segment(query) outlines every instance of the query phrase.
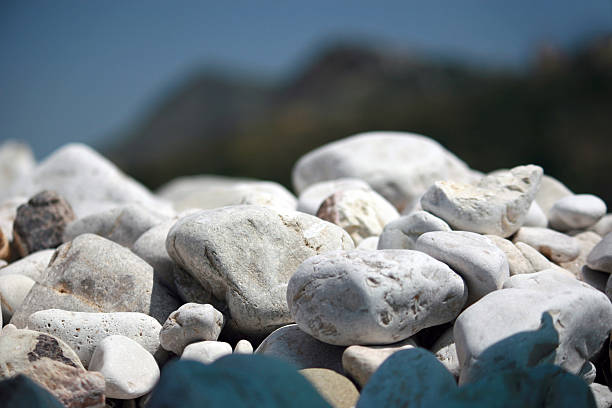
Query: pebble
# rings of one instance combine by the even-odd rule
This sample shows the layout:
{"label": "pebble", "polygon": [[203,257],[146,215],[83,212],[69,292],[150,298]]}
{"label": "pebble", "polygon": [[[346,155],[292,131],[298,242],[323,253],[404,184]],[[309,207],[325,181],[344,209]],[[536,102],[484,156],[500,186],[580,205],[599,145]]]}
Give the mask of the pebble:
{"label": "pebble", "polygon": [[132,399],[137,398],[151,391],[159,379],[160,375],[160,370],[153,356],[138,343],[127,337],[119,335],[111,335],[100,341],[93,354],[89,366],[89,370],[99,372],[103,375],[106,386],[105,395],[110,398],[125,399]]}
{"label": "pebble", "polygon": [[299,327],[307,333],[324,342],[336,345],[375,344],[388,344],[406,339],[424,328],[445,323],[455,318],[465,303],[467,296],[465,285],[462,279],[446,265],[421,252],[409,250],[385,250],[373,251],[353,250],[349,251],[333,251],[309,258],[299,266],[291,278],[287,290],[287,299],[292,315]]}
{"label": "pebble", "polygon": [[[7,241],[13,241],[13,225],[17,212],[17,208],[23,204],[26,204],[29,198],[25,197],[18,196],[4,199],[0,202],[0,229],[3,233]],[[2,191],[0,189],[0,196],[2,195]]]}
{"label": "pebble", "polygon": [[212,305],[208,304],[186,303],[170,315],[161,329],[159,336],[161,346],[166,350],[171,351],[178,355],[182,354],[184,349],[188,344],[204,340],[217,340],[224,325],[224,318],[222,313],[215,309]]}
{"label": "pebble", "polygon": [[359,393],[356,387],[349,379],[338,373],[332,370],[321,368],[307,368],[299,371],[314,387],[323,398],[334,408],[353,408],[357,402],[359,397]]}
{"label": "pebble", "polygon": [[607,210],[606,205],[603,200],[596,196],[591,194],[580,194],[578,195],[573,195],[561,198],[555,202],[549,211],[548,216],[551,228],[561,231],[565,231],[589,228],[595,224],[605,215]]}
{"label": "pebble", "polygon": [[232,349],[231,345],[225,342],[213,341],[202,341],[193,343],[186,346],[181,356],[181,360],[194,360],[206,364],[210,364],[223,356],[232,354]]}
{"label": "pebble", "polygon": [[454,338],[453,328],[451,327],[443,333],[441,337],[434,343],[430,350],[435,356],[454,377],[458,379],[460,374],[460,365],[455,343]]}
{"label": "pebble", "polygon": [[176,223],[174,219],[155,226],[140,235],[136,241],[132,245],[131,250],[142,259],[152,266],[154,270],[155,279],[161,282],[168,288],[175,288],[174,283],[174,271],[176,264],[169,255],[166,249],[166,238],[171,227]]}
{"label": "pebble", "polygon": [[537,272],[532,265],[532,264],[517,247],[515,244],[508,240],[495,235],[486,235],[486,237],[504,253],[508,262],[510,276],[521,274]]}
{"label": "pebble", "polygon": [[28,277],[23,275],[4,275],[0,277],[0,300],[2,312],[2,321],[9,322],[15,310],[19,307],[30,290],[35,283],[35,281]]}
{"label": "pebble", "polygon": [[420,210],[399,218],[386,224],[379,238],[378,249],[414,249],[416,241],[419,236],[427,232],[436,231],[452,231],[446,222],[430,213]]}
{"label": "pebble", "polygon": [[589,268],[609,273],[612,273],[612,233],[609,233],[604,236],[602,240],[597,243],[590,252],[587,257],[586,262]]}
{"label": "pebble", "polygon": [[575,194],[562,183],[556,179],[548,175],[544,174],[541,180],[540,187],[536,194],[535,200],[541,208],[543,212],[547,215],[555,202],[565,197],[574,195]]}
{"label": "pebble", "polygon": [[253,354],[254,350],[252,345],[248,340],[242,339],[237,342],[237,343],[234,349],[233,353],[242,354]]}
{"label": "pebble", "polygon": [[3,403],[7,407],[40,408],[64,408],[66,407],[46,389],[26,376],[21,374],[0,381],[0,393],[3,397]]}
{"label": "pebble", "polygon": [[584,266],[587,265],[587,258],[593,249],[602,239],[599,235],[592,231],[584,231],[573,236],[573,238],[577,240],[580,250],[578,257],[572,261],[559,263],[559,266],[574,273],[577,277],[580,276],[581,271]]}
{"label": "pebble", "polygon": [[454,271],[463,277],[466,281],[468,296],[467,304],[471,304],[488,293],[501,288],[504,282],[509,276],[509,266],[505,254],[487,238],[476,233],[461,231],[435,231],[422,234],[416,242],[415,249],[421,251],[446,264]]}
{"label": "pebble", "polygon": [[558,267],[557,265],[551,262],[543,255],[534,248],[529,245],[522,242],[516,242],[515,245],[520,252],[526,260],[530,263],[532,271],[529,273],[537,272],[548,269],[553,269]]}
{"label": "pebble", "polygon": [[548,219],[536,201],[534,200],[531,204],[524,221],[522,226],[541,227],[547,227],[548,223]]}
{"label": "pebble", "polygon": [[48,249],[46,250],[38,251],[11,263],[0,270],[0,276],[11,275],[21,275],[26,276],[32,279],[36,282],[40,282],[41,278],[51,259],[55,251],[54,249]]}
{"label": "pebble", "polygon": [[513,238],[513,243],[522,242],[534,248],[549,259],[555,263],[568,262],[577,258],[580,253],[580,244],[576,239],[565,234],[547,228],[527,227],[521,227]]}
{"label": "pebble", "polygon": [[593,270],[584,265],[577,276],[578,279],[588,284],[601,292],[606,293],[607,282],[610,276],[610,274],[603,272]]}
{"label": "pebble", "polygon": [[324,200],[317,212],[316,216],[322,219],[342,227],[351,237],[357,246],[363,239],[373,236],[379,236],[382,232],[385,225],[399,217],[399,213],[390,203],[377,193],[371,190],[355,189],[350,189],[334,193]]}
{"label": "pebble", "polygon": [[590,388],[596,403],[596,408],[608,408],[612,407],[612,392],[609,387],[601,384],[593,383],[589,386]]}
{"label": "pebble", "polygon": [[62,197],[55,192],[45,190],[30,198],[27,203],[18,207],[16,217],[13,226],[13,246],[20,258],[44,249],[55,248],[63,243],[62,236],[67,225],[76,218],[69,203]]}
{"label": "pebble", "polygon": [[323,202],[327,198],[332,194],[348,190],[360,189],[366,191],[371,189],[369,185],[363,180],[355,178],[341,178],[332,180],[319,182],[312,184],[302,191],[298,198],[297,210],[308,214],[315,215]]}
{"label": "pebble", "polygon": [[603,237],[604,236],[609,233],[612,232],[612,214],[606,214],[595,224],[589,228],[598,234]]}
{"label": "pebble", "polygon": [[356,249],[371,250],[376,250],[378,246],[379,238],[380,237],[374,236],[363,239],[356,247]]}

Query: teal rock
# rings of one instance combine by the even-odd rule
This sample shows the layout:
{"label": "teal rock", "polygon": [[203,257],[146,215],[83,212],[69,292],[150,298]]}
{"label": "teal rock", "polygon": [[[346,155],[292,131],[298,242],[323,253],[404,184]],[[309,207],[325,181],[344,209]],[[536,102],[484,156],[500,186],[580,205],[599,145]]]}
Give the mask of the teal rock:
{"label": "teal rock", "polygon": [[45,389],[24,375],[18,375],[0,382],[0,392],[1,400],[0,405],[4,407],[35,408],[65,408],[62,404]]}
{"label": "teal rock", "polygon": [[147,408],[229,407],[236,408],[248,407],[259,408],[263,407],[270,408],[300,407],[309,408],[331,408],[329,404],[320,396],[314,388],[294,367],[279,360],[259,355],[231,355],[222,358],[209,365],[185,360],[173,362],[166,365],[161,374],[160,380],[153,392]]}

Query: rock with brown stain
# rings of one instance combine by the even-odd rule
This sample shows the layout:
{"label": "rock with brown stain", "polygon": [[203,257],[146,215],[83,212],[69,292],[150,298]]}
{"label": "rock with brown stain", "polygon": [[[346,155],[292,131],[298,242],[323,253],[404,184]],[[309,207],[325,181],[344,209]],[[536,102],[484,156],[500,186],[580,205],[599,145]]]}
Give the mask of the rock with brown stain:
{"label": "rock with brown stain", "polygon": [[547,228],[529,227],[521,227],[513,238],[513,243],[522,242],[534,248],[553,262],[558,263],[563,263],[571,261],[578,257],[581,249],[578,240],[565,234]]}

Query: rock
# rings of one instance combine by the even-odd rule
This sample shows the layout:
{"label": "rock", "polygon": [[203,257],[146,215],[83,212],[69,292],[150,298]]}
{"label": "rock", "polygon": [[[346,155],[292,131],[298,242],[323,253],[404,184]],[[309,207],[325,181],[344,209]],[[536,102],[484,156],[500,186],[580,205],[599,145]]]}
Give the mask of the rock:
{"label": "rock", "polygon": [[[486,237],[494,243],[506,256],[508,263],[510,276],[519,274],[532,273],[536,271],[530,262],[517,247],[517,246],[508,240],[495,235],[486,235]],[[533,250],[539,255],[535,249]],[[550,263],[546,260],[549,265]]]}
{"label": "rock", "polygon": [[501,288],[504,282],[509,276],[509,266],[505,254],[487,238],[474,233],[461,231],[435,231],[423,234],[417,240],[415,248],[450,266],[452,270],[462,276],[466,281],[468,296],[467,304],[471,304],[488,293]]}
{"label": "rock", "polygon": [[170,218],[161,214],[157,214],[149,210],[140,204],[132,203],[113,208],[81,218],[69,224],[66,229],[63,236],[64,242],[70,241],[82,234],[89,233],[98,235],[126,247],[131,247],[141,235],[153,227],[166,221]]}
{"label": "rock", "polygon": [[434,231],[452,231],[446,222],[435,216],[425,211],[418,211],[401,217],[396,220],[386,224],[381,235],[380,234],[378,249],[413,249],[418,237],[424,233]]}
{"label": "rock", "polygon": [[562,198],[573,195],[573,192],[570,190],[563,184],[551,176],[544,174],[541,181],[539,190],[536,194],[535,200],[541,208],[546,216],[555,202]]}
{"label": "rock", "polygon": [[353,408],[357,402],[359,397],[359,393],[354,384],[347,378],[332,370],[321,368],[307,368],[299,371],[314,387],[323,398],[334,408]]}
{"label": "rock", "polygon": [[573,237],[578,242],[580,249],[578,257],[571,261],[558,263],[561,267],[572,272],[578,277],[580,276],[582,268],[587,264],[587,258],[589,254],[593,249],[602,239],[599,235],[591,231],[585,231],[577,234]]}
{"label": "rock", "polygon": [[312,184],[302,191],[298,198],[297,210],[308,214],[315,215],[323,202],[326,199],[332,194],[346,190],[360,189],[366,191],[371,190],[370,186],[363,180],[355,178],[341,178],[333,180],[325,181]]}
{"label": "rock", "polygon": [[166,239],[169,231],[176,221],[175,219],[154,226],[139,236],[137,240],[132,244],[131,250],[142,259],[152,266],[154,270],[155,279],[161,282],[168,288],[175,288],[174,280],[175,276],[174,271],[176,264],[168,254],[166,248]]}
{"label": "rock", "polygon": [[0,300],[2,312],[2,321],[9,322],[13,313],[21,304],[35,282],[29,277],[22,275],[4,275],[0,277]]}
{"label": "rock", "polygon": [[28,327],[51,334],[63,340],[75,350],[83,364],[87,367],[98,344],[106,337],[114,335],[122,335],[135,341],[145,348],[149,353],[160,355],[159,334],[162,326],[153,318],[141,313],[126,312],[106,313],[95,313],[73,312],[56,309],[51,309],[36,312],[30,315],[27,321]]}
{"label": "rock", "polygon": [[611,274],[606,282],[605,293],[612,302],[612,274]]}
{"label": "rock", "polygon": [[179,220],[169,232],[166,243],[167,251],[177,264],[188,272],[202,285],[210,287],[214,296],[227,304],[231,319],[229,323],[246,336],[261,337],[267,335],[277,327],[292,322],[286,302],[286,286],[289,278],[302,261],[319,253],[337,249],[350,249],[354,245],[348,234],[339,227],[303,213],[256,206],[235,206],[202,211]]}
{"label": "rock", "polygon": [[128,399],[137,398],[151,391],[160,377],[160,370],[153,356],[137,342],[121,335],[111,335],[103,339],[97,346],[92,356],[89,366],[90,370],[99,372],[103,375],[106,386],[106,394],[109,398]]}
{"label": "rock", "polygon": [[592,269],[601,271],[609,273],[612,273],[612,233],[608,233],[610,234],[605,235],[601,241],[595,245],[588,255],[586,261],[587,265]]}
{"label": "rock", "polygon": [[435,356],[454,377],[459,379],[460,371],[460,365],[454,340],[453,329],[452,327],[443,333],[441,337],[436,341],[430,350]]}
{"label": "rock", "polygon": [[54,248],[60,245],[63,241],[62,237],[67,224],[74,220],[75,216],[69,203],[63,198],[53,191],[43,191],[32,197],[27,203],[18,207],[16,217],[13,226],[13,245],[20,257],[23,257],[34,252],[45,249]]}
{"label": "rock", "polygon": [[4,234],[0,228],[0,260],[1,260],[5,261],[10,259],[11,258],[10,247],[8,239],[4,236]]}
{"label": "rock", "polygon": [[605,214],[597,223],[590,227],[590,229],[594,231],[602,237],[611,232],[612,232],[612,214]]}
{"label": "rock", "polygon": [[356,247],[357,249],[370,250],[376,250],[378,245],[379,237],[374,236],[363,239]]}
{"label": "rock", "polygon": [[1,269],[8,265],[8,264],[5,260],[1,260],[0,258],[0,269]]}
{"label": "rock", "polygon": [[533,272],[538,272],[547,269],[551,269],[558,268],[558,266],[550,261],[543,255],[534,248],[529,245],[522,242],[516,242],[515,246],[516,246],[523,256],[530,264]]}
{"label": "rock", "polygon": [[281,361],[258,355],[241,355],[237,354],[222,358],[210,365],[204,365],[198,362],[181,360],[175,363],[169,363],[162,372],[159,383],[154,389],[147,408],[173,407],[177,408],[198,407],[229,407],[244,408],[249,407],[284,408],[330,408],[329,404],[317,393],[312,385],[291,366]]}
{"label": "rock", "polygon": [[[13,197],[4,200],[0,202],[0,229],[3,233],[7,241],[12,241],[13,239],[12,230],[13,232],[13,225],[17,212],[17,208],[23,204],[27,204],[28,198],[26,197]],[[0,196],[2,193],[0,190]]]}
{"label": "rock", "polygon": [[22,275],[30,278],[37,282],[40,282],[43,274],[49,263],[55,251],[52,249],[48,249],[33,253],[8,265],[0,271],[0,276],[11,275]]}
{"label": "rock", "polygon": [[538,227],[547,227],[548,223],[547,217],[542,210],[536,201],[532,201],[531,205],[523,223],[523,226]]}
{"label": "rock", "polygon": [[249,341],[247,340],[241,339],[243,340],[238,341],[234,349],[233,353],[242,354],[253,354],[253,347]]}
{"label": "rock", "polygon": [[94,234],[84,234],[58,248],[45,272],[43,281],[34,285],[20,307],[13,316],[11,322],[19,327],[23,327],[28,316],[37,311],[54,308],[83,312],[138,312],[151,315],[159,321],[164,322],[170,313],[178,308],[177,302],[165,288],[153,280],[153,268],[128,249]]}
{"label": "rock", "polygon": [[606,204],[597,196],[589,194],[580,194],[578,195],[573,195],[561,198],[555,202],[549,211],[548,216],[551,228],[561,231],[565,231],[589,228],[599,221],[606,213]]}
{"label": "rock", "polygon": [[432,139],[412,133],[394,132],[369,132],[356,135],[319,147],[300,158],[293,169],[292,177],[295,190],[300,193],[314,183],[346,177],[352,177],[362,179],[397,208],[400,212],[407,207],[411,207],[422,194],[434,181],[447,179],[466,181],[472,176],[469,168],[455,156]]}
{"label": "rock", "polygon": [[36,165],[34,157],[29,145],[18,141],[10,140],[5,140],[0,145],[0,197],[4,199],[4,193],[9,190],[15,181],[23,177],[27,177]]}
{"label": "rock", "polygon": [[417,345],[411,337],[401,342],[393,344],[381,346],[365,346],[355,345],[347,347],[342,355],[342,365],[347,375],[354,379],[359,386],[363,388],[370,378],[387,358],[398,351],[417,347]]}
{"label": "rock", "polygon": [[424,194],[421,199],[422,208],[443,219],[454,229],[508,237],[518,230],[522,226],[539,187],[542,171],[540,167],[533,165],[515,167],[511,170],[484,177],[475,185],[450,181],[436,181]]}
{"label": "rock", "polygon": [[579,371],[578,376],[582,378],[587,384],[591,384],[593,383],[595,379],[597,374],[595,365],[591,362],[587,361],[583,366],[581,370]]}
{"label": "rock", "polygon": [[572,237],[556,231],[547,228],[525,227],[521,227],[514,237],[513,242],[522,242],[529,245],[537,250],[542,254],[552,261],[558,263],[571,261],[577,258],[580,253],[580,246],[577,240]]}
{"label": "rock", "polygon": [[0,381],[0,394],[3,398],[3,403],[7,407],[32,408],[65,408],[65,406],[61,403],[48,391],[37,383],[22,374]]}
{"label": "rock", "polygon": [[612,407],[612,391],[607,386],[597,383],[593,383],[589,386],[590,388],[596,403],[596,408],[608,408]]}
{"label": "rock", "polygon": [[578,279],[588,284],[601,292],[606,293],[606,287],[610,274],[603,272],[593,270],[584,265],[577,276]]}
{"label": "rock", "polygon": [[379,194],[371,190],[356,189],[352,189],[334,193],[324,200],[317,212],[316,216],[324,220],[328,221],[341,227],[349,234],[357,246],[365,238],[373,236],[377,236],[381,234],[384,226],[388,223],[398,218],[399,214],[395,208]]}
{"label": "rock", "polygon": [[217,340],[224,325],[224,318],[222,313],[215,309],[212,305],[208,304],[186,303],[170,315],[164,324],[159,334],[160,341],[163,348],[176,354],[181,355],[184,349],[188,344],[204,340]]}
{"label": "rock", "polygon": [[201,342],[192,343],[186,346],[181,356],[182,361],[186,359],[198,361],[205,364],[210,364],[223,356],[232,354],[232,348],[230,344],[224,342],[212,341],[199,341]]}
{"label": "rock", "polygon": [[368,344],[388,344],[406,339],[422,329],[448,322],[457,316],[466,300],[467,295],[464,281],[447,266],[425,254],[409,250],[385,250],[373,251],[353,250],[349,251],[333,251],[309,258],[298,267],[287,288],[287,300],[291,314],[300,328],[317,339],[330,344],[341,345]]}
{"label": "rock", "polygon": [[301,369],[310,368],[327,368],[343,374],[342,357],[344,347],[336,346],[324,343],[316,339],[298,328],[297,324],[292,324],[279,328],[272,333],[259,345],[254,354],[261,354],[283,360]]}
{"label": "rock", "polygon": [[229,313],[227,305],[224,300],[219,300],[213,295],[211,286],[206,282],[202,282],[202,284],[195,278],[180,267],[175,264],[172,273],[174,287],[177,294],[184,303],[190,303],[211,304],[218,310],[222,311],[226,319]]}

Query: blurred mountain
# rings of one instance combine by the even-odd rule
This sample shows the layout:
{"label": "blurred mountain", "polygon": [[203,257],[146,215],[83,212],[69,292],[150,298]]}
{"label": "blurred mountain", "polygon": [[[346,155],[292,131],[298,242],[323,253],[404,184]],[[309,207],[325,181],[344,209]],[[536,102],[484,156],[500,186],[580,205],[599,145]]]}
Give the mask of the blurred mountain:
{"label": "blurred mountain", "polygon": [[421,133],[439,141],[475,169],[486,171],[528,163],[541,164],[547,173],[559,178],[576,192],[593,192],[612,204],[612,159],[612,36],[587,41],[571,53],[563,53],[550,46],[542,46],[531,67],[523,71],[506,71],[378,49],[357,44],[340,44],[323,49],[301,72],[283,83],[272,84],[249,77],[207,73],[191,78],[159,105],[146,120],[122,141],[106,153],[126,171],[153,188],[178,175],[204,173],[236,175],[276,180],[290,187],[291,167],[301,155],[325,143],[359,132],[373,130],[401,130]]}

